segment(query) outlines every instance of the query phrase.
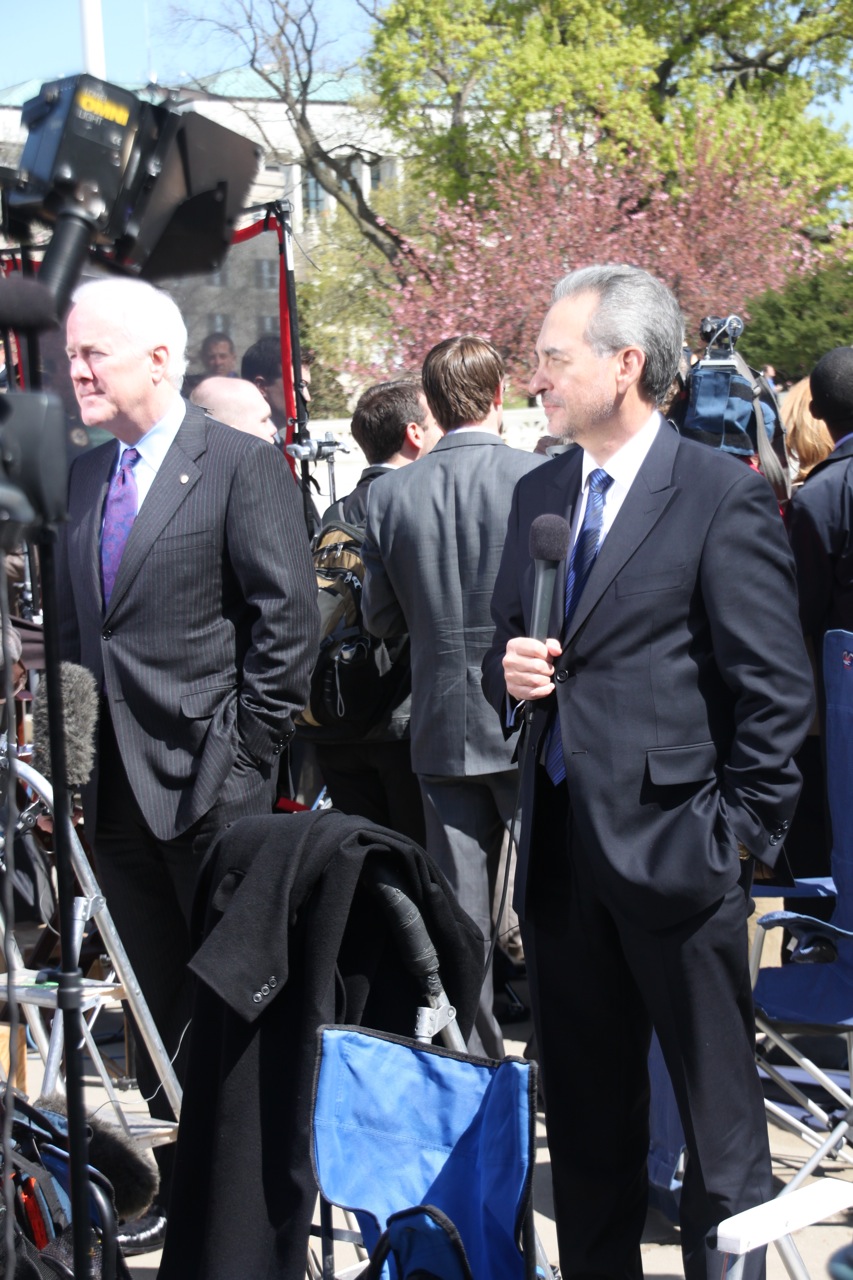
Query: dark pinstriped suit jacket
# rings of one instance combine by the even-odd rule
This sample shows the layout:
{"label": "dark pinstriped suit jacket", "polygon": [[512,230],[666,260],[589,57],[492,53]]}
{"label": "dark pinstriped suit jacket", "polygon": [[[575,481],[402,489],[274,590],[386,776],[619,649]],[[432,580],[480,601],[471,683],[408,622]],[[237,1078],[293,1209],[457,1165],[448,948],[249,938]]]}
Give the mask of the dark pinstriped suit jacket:
{"label": "dark pinstriped suit jacket", "polygon": [[[99,544],[103,507],[116,456],[112,441],[80,456],[71,467],[68,522],[61,540],[59,572],[62,657],[88,667],[107,694],[122,760],[142,812],[155,837],[168,840],[182,833],[211,808],[241,746],[258,759],[271,764],[292,732],[291,713],[305,704],[319,636],[316,590],[296,488],[283,456],[261,440],[218,423],[188,404],[185,419],[155,478],[129,536],[106,615],[103,610],[99,562]],[[95,793],[90,785],[85,804],[94,819]]]}

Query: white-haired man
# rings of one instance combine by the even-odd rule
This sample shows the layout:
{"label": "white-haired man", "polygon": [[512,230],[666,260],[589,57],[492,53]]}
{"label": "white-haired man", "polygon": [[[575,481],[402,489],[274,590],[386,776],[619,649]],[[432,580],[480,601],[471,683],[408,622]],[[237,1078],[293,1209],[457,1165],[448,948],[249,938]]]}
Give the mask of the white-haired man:
{"label": "white-haired man", "polygon": [[[84,793],[85,826],[96,855],[99,881],[168,1053],[177,1054],[189,1017],[190,910],[200,861],[217,830],[240,816],[271,811],[273,767],[293,731],[290,715],[306,701],[318,636],[316,593],[296,492],[284,458],[253,437],[224,427],[178,394],[185,367],[186,328],[169,296],[140,281],[104,280],[77,289],[66,325],[70,372],[84,425],[104,428],[117,438],[77,458],[69,479],[69,521],[62,540],[60,603],[63,656],[90,668],[103,692],[97,774]],[[154,1115],[169,1115],[146,1055],[140,1051],[138,1079]],[[168,1192],[169,1164],[161,1158],[162,1200]]]}

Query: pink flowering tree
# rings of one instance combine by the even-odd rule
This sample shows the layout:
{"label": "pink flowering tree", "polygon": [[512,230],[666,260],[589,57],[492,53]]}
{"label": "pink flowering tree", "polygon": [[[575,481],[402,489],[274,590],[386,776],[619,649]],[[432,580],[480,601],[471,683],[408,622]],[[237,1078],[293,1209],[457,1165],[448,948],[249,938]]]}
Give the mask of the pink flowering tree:
{"label": "pink flowering tree", "polygon": [[499,167],[489,186],[486,207],[472,198],[454,204],[435,198],[424,216],[419,246],[412,248],[412,272],[391,284],[389,336],[369,371],[374,376],[389,376],[394,369],[416,371],[433,343],[456,333],[477,333],[491,340],[502,353],[518,391],[528,379],[534,346],[554,282],[572,268],[596,262],[628,262],[648,269],[674,288],[687,318],[687,340],[698,343],[698,321],[705,314],[745,313],[747,300],[817,267],[824,253],[806,233],[811,217],[808,192],[787,192],[765,174],[756,175],[747,164],[733,163],[712,140],[705,146],[699,133],[690,165],[681,161],[665,186],[652,166],[636,155],[621,165],[596,163],[592,152],[549,157],[519,173],[508,165]]}

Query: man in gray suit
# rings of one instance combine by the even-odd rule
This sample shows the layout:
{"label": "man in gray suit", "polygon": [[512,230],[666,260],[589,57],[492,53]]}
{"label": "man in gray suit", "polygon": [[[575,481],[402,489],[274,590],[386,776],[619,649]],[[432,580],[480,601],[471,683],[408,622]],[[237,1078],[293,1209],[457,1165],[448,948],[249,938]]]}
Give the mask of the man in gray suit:
{"label": "man in gray suit", "polygon": [[[190,910],[199,865],[216,831],[242,815],[270,813],[274,767],[293,730],[291,717],[306,701],[319,630],[315,587],[295,484],[283,456],[261,440],[216,422],[180,397],[187,335],[179,310],[167,295],[139,281],[104,280],[77,289],[67,324],[67,354],[82,421],[117,438],[77,458],[69,475],[69,522],[63,532],[60,578],[60,617],[63,657],[90,668],[102,692],[97,774],[84,793],[85,829],[95,851],[99,881],[167,1052],[177,1054],[189,1017]],[[143,1051],[137,1071],[144,1096],[155,1094],[157,1081]],[[167,1115],[160,1091],[151,1106],[152,1115]]]}
{"label": "man in gray suit", "polygon": [[[481,338],[466,336],[444,340],[429,352],[423,368],[423,386],[429,407],[445,435],[419,464],[375,480],[370,489],[363,557],[367,569],[363,613],[370,632],[382,637],[410,633],[412,662],[411,755],[424,800],[428,851],[448,878],[460,903],[488,938],[491,928],[491,904],[504,835],[514,818],[517,778],[511,751],[482,694],[480,666],[493,633],[488,605],[498,570],[513,490],[518,479],[543,460],[506,446],[499,435],[503,412],[503,364],[497,351]],[[502,1037],[492,1010],[491,978],[486,982],[470,1048],[494,1058],[503,1056]]]}

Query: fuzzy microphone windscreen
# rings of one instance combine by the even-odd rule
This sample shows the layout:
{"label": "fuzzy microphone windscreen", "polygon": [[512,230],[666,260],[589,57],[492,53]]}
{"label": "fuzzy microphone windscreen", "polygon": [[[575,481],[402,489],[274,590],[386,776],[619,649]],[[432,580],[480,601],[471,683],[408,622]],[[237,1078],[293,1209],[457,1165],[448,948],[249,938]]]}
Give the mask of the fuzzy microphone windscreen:
{"label": "fuzzy microphone windscreen", "polygon": [[[88,781],[94,764],[99,701],[96,679],[87,668],[64,661],[60,668],[68,786],[74,790]],[[50,747],[50,731],[46,680],[42,677],[32,704],[33,740],[33,767],[47,779],[51,780]]]}
{"label": "fuzzy microphone windscreen", "polygon": [[[117,1218],[125,1220],[132,1220],[144,1214],[154,1200],[159,1188],[159,1173],[153,1158],[135,1140],[116,1125],[95,1115],[89,1115],[86,1120],[91,1132],[88,1153],[88,1163],[109,1181],[113,1189]],[[67,1106],[65,1098],[59,1094],[38,1098],[36,1106],[47,1113],[67,1117]]]}

